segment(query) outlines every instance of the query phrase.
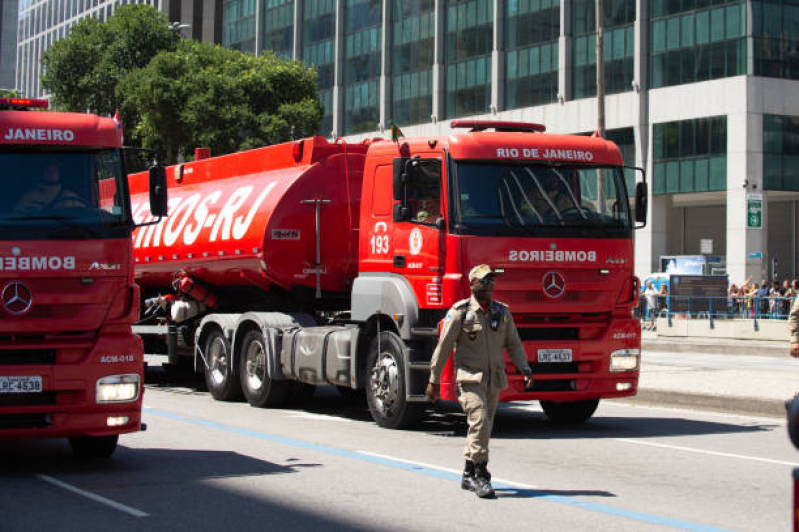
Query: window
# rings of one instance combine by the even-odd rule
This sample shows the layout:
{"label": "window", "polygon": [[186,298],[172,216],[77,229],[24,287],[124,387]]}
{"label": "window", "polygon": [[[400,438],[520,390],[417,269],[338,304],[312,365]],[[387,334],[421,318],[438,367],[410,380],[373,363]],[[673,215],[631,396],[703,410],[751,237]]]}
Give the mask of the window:
{"label": "window", "polygon": [[398,124],[415,124],[429,121],[432,111],[432,67],[434,52],[435,19],[432,0],[392,0],[393,18],[393,40],[391,49],[392,71],[392,120]]}
{"label": "window", "polygon": [[655,195],[726,190],[726,115],[692,120],[653,124],[653,191]]}
{"label": "window", "polygon": [[491,55],[493,47],[493,3],[488,0],[451,0],[447,9],[446,50],[446,118],[488,113],[491,101],[491,76],[492,66]]}
{"label": "window", "polygon": [[650,23],[650,85],[655,88],[746,74],[746,30],[745,3],[741,0],[714,2],[721,5],[711,5],[698,1],[671,2],[652,0],[652,19]]}
{"label": "window", "polygon": [[[634,23],[636,15],[634,0],[607,0],[603,5],[603,14],[604,30],[603,49],[605,92],[611,94],[632,90],[634,70],[633,58],[634,54]],[[573,98],[591,97],[596,95],[596,35],[595,4],[594,0],[574,0],[572,11],[573,51]]]}
{"label": "window", "polygon": [[277,57],[291,60],[293,53],[293,29],[294,3],[290,0],[261,0],[261,37],[259,41],[259,53],[264,50],[273,51]]}
{"label": "window", "polygon": [[799,117],[775,115],[763,115],[763,160],[764,190],[799,191]]}
{"label": "window", "polygon": [[330,134],[333,128],[332,103],[332,91],[334,83],[334,71],[335,23],[335,0],[304,0],[303,5],[303,60],[305,64],[314,66],[318,72],[317,85],[319,97],[324,107],[324,113],[319,133],[326,136]]}
{"label": "window", "polygon": [[226,0],[223,10],[223,47],[230,48],[244,52],[255,53],[255,0]]}
{"label": "window", "polygon": [[799,6],[796,1],[788,0],[769,0],[767,1],[752,1],[752,30],[754,49],[754,75],[790,79],[799,79]]}
{"label": "window", "polygon": [[505,86],[506,108],[511,109],[554,102],[558,92],[558,40],[560,33],[560,7],[559,0],[506,0],[506,24],[505,35],[506,61],[506,82]]}
{"label": "window", "polygon": [[380,0],[346,0],[345,41],[344,79],[345,91],[344,120],[344,133],[348,135],[375,130],[380,116],[379,93],[379,78],[382,70],[381,57],[381,33],[382,13]]}

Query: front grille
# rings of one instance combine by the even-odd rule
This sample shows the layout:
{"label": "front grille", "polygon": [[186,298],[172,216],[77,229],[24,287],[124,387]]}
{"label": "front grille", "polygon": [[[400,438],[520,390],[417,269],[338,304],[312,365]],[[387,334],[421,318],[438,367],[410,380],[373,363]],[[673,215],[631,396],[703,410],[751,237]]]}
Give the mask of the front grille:
{"label": "front grille", "polygon": [[52,423],[52,418],[51,414],[0,414],[0,430],[21,429],[43,429],[51,427]]}
{"label": "front grille", "polygon": [[538,340],[542,341],[551,340],[575,340],[579,339],[579,332],[578,328],[568,327],[552,327],[548,328],[517,328],[522,341],[534,341]]}
{"label": "front grille", "polygon": [[54,405],[56,404],[56,392],[44,392],[42,393],[22,393],[0,394],[0,407],[13,406],[31,406]]}
{"label": "front grille", "polygon": [[571,374],[578,373],[578,362],[564,363],[538,363],[532,362],[530,366],[534,375],[537,374]]}
{"label": "front grille", "polygon": [[572,391],[576,390],[575,381],[570,379],[545,380],[535,379],[531,391],[538,392],[549,392]]}
{"label": "front grille", "polygon": [[14,349],[10,350],[0,350],[0,365],[51,365],[55,364],[56,358],[56,351],[53,349]]}

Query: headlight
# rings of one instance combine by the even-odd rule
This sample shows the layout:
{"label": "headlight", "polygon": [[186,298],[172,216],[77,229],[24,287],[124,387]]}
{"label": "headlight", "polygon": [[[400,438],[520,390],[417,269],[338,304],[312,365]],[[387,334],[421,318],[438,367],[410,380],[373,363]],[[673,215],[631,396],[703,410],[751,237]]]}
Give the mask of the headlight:
{"label": "headlight", "polygon": [[126,374],[122,375],[114,375],[105,377],[98,380],[96,386],[96,403],[113,403],[132,402],[137,400],[139,396],[140,382],[140,377],[136,374]]}
{"label": "headlight", "polygon": [[617,372],[638,370],[639,365],[640,349],[624,349],[613,351],[610,356],[610,371]]}

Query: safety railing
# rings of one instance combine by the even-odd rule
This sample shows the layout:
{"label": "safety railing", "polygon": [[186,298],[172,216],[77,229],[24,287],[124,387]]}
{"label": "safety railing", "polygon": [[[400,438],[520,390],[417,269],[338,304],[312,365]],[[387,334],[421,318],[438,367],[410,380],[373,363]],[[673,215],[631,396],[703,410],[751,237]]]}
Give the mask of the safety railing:
{"label": "safety railing", "polygon": [[709,319],[711,329],[714,327],[714,320],[729,319],[748,319],[752,320],[755,332],[759,329],[758,320],[787,320],[795,298],[789,297],[761,297],[739,296],[718,297],[698,296],[680,296],[658,295],[655,307],[649,305],[646,296],[642,295],[639,300],[639,304],[636,310],[636,315],[641,319],[645,329],[653,329],[655,321],[658,317],[667,317],[669,326],[672,326],[672,318],[676,316],[689,319]]}

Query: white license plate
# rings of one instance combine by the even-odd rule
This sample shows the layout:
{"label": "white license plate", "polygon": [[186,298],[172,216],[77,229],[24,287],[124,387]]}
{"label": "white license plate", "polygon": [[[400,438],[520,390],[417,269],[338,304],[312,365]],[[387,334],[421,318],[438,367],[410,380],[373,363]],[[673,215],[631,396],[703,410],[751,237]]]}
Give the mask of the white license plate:
{"label": "white license plate", "polygon": [[5,393],[38,393],[42,392],[42,376],[11,376],[9,377],[0,377],[0,394]]}
{"label": "white license plate", "polygon": [[572,362],[572,349],[539,349],[537,352],[537,358],[539,363],[566,362]]}

